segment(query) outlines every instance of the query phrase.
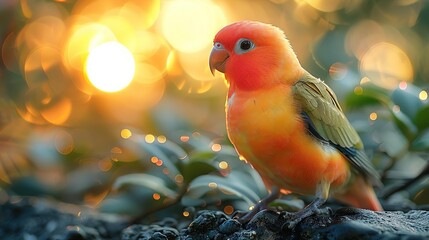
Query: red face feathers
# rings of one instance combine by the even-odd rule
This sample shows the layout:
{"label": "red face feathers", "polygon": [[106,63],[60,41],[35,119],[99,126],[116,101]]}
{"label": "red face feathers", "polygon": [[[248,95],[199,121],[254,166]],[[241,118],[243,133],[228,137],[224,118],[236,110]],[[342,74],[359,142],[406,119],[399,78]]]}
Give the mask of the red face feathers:
{"label": "red face feathers", "polygon": [[267,87],[273,84],[291,81],[296,78],[296,74],[302,73],[302,69],[297,58],[283,32],[278,28],[271,25],[257,22],[247,21],[243,21],[226,26],[218,32],[214,39],[214,46],[210,56],[209,64],[212,71],[217,70],[224,73],[231,86],[244,90],[255,90],[259,88]]}

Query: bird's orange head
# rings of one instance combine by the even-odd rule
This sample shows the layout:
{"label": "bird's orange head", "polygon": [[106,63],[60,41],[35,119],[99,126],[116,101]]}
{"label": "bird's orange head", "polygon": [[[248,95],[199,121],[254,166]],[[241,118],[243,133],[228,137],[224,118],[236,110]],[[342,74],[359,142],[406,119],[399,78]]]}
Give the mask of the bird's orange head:
{"label": "bird's orange head", "polygon": [[271,25],[259,22],[249,21],[242,21],[234,23],[223,28],[217,33],[214,39],[214,45],[210,56],[209,63],[212,74],[216,70],[225,73],[225,77],[232,86],[243,90],[254,90],[272,85],[281,82],[293,81],[298,79],[303,70],[299,63],[297,58],[284,34],[282,30]]}

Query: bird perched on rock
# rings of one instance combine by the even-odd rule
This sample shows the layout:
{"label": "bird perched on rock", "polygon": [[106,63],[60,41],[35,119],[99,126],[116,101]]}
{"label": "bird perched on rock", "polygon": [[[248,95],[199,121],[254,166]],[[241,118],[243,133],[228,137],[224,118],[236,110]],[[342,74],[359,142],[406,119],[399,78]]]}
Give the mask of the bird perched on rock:
{"label": "bird perched on rock", "polygon": [[259,173],[268,187],[273,187],[273,191],[253,212],[253,216],[260,206],[269,202],[279,196],[279,192],[288,191],[306,195],[315,195],[315,200],[302,210],[296,213],[291,226],[316,212],[329,196],[356,207],[379,211],[383,210],[371,186],[380,184],[378,174],[365,154],[361,140],[357,133],[345,116],[335,94],[326,84],[303,69],[283,32],[279,28],[265,23],[250,21],[242,21],[226,26],[217,33],[214,39],[214,45],[209,58],[209,63],[212,74],[216,70],[224,73],[229,87],[226,104],[226,119],[228,136],[239,154],[247,160]]}

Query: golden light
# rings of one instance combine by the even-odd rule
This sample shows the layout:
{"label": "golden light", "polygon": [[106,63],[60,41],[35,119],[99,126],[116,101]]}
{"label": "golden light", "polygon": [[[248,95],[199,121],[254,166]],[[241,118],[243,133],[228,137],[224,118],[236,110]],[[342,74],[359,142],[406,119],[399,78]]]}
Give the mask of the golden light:
{"label": "golden light", "polygon": [[352,26],[348,31],[346,35],[345,42],[345,48],[346,52],[350,55],[354,55],[358,59],[360,60],[368,49],[375,44],[384,41],[386,37],[385,31],[381,25],[375,21],[371,20],[363,20]]}
{"label": "golden light", "polygon": [[422,90],[419,94],[419,99],[423,101],[426,100],[427,100],[428,96],[428,93],[424,90]]}
{"label": "golden light", "polygon": [[160,143],[164,143],[168,140],[167,139],[165,136],[161,135],[157,137],[157,141]]}
{"label": "golden light", "polygon": [[356,86],[354,89],[354,93],[357,95],[362,95],[363,93],[363,88],[360,86]]}
{"label": "golden light", "polygon": [[373,112],[369,115],[370,120],[375,121],[378,117],[377,113]]}
{"label": "golden light", "polygon": [[152,157],[151,158],[151,162],[155,164],[160,160],[156,157],[154,156]]}
{"label": "golden light", "polygon": [[218,164],[219,166],[219,168],[223,169],[227,169],[228,167],[228,163],[226,161],[222,161]]}
{"label": "golden light", "polygon": [[135,70],[135,62],[132,53],[124,46],[118,42],[113,41],[99,45],[90,51],[85,66],[86,74],[91,83],[98,89],[105,92],[117,92],[127,87],[131,82],[134,76]]}
{"label": "golden light", "polygon": [[371,80],[367,77],[363,77],[360,82],[361,85],[367,83],[369,83]]}
{"label": "golden light", "polygon": [[360,69],[362,73],[370,78],[374,84],[389,89],[395,89],[400,82],[407,82],[413,80],[413,66],[408,56],[401,48],[394,44],[386,42],[381,42],[374,45],[367,50],[362,57],[360,64]]}
{"label": "golden light", "polygon": [[145,142],[148,143],[153,143],[155,140],[155,136],[151,134],[147,134],[145,137]]}
{"label": "golden light", "polygon": [[216,143],[211,146],[212,151],[217,152],[219,152],[222,148],[223,147],[219,144]]}
{"label": "golden light", "polygon": [[132,135],[132,134],[131,130],[127,129],[122,129],[120,134],[123,139],[127,139],[131,137]]}
{"label": "golden light", "polygon": [[113,164],[111,160],[109,159],[103,159],[98,162],[98,167],[101,171],[106,172],[110,170],[113,166]]}
{"label": "golden light", "polygon": [[328,1],[320,0],[305,0],[305,2],[315,8],[320,11],[327,12],[332,12],[340,9],[344,7],[345,3],[345,1],[343,0],[332,0]]}
{"label": "golden light", "polygon": [[46,108],[41,110],[40,113],[43,118],[50,123],[57,125],[59,125],[63,124],[70,118],[72,111],[73,107],[72,103],[70,99],[63,97],[65,98],[60,98],[56,101],[51,101],[47,104]]}
{"label": "golden light", "polygon": [[191,214],[187,211],[184,211],[183,214],[184,217],[189,217],[190,215]]}
{"label": "golden light", "polygon": [[180,51],[189,53],[196,52],[211,44],[213,37],[219,29],[225,25],[226,19],[222,9],[208,0],[178,0],[167,2],[163,9],[161,30],[168,42],[176,49]]}
{"label": "golden light", "polygon": [[209,187],[213,189],[217,188],[217,183],[213,182],[210,182],[208,185]]}
{"label": "golden light", "polygon": [[154,200],[159,200],[161,198],[160,194],[156,193],[155,192],[152,196]]}
{"label": "golden light", "polygon": [[234,207],[230,205],[228,205],[224,207],[224,212],[229,215],[230,213],[231,215],[234,211]]}

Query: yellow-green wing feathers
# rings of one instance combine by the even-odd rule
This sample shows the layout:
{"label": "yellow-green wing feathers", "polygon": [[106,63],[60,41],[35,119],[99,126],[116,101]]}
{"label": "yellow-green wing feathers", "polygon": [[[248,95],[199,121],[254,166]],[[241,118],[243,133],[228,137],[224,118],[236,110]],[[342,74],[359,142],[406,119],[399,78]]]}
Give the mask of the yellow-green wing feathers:
{"label": "yellow-green wing feathers", "polygon": [[308,74],[294,85],[293,90],[295,99],[300,103],[302,109],[309,116],[317,131],[323,138],[343,147],[354,147],[358,149],[362,148],[362,144],[359,136],[344,115],[335,95],[329,87],[323,82]]}
{"label": "yellow-green wing feathers", "polygon": [[349,161],[354,169],[361,173],[375,185],[381,185],[377,171],[375,170],[363,151],[363,145],[359,136],[345,116],[334,93],[325,83],[309,74],[307,72],[303,77],[294,84],[292,90],[295,100],[306,118],[310,133],[316,138],[322,141],[326,141],[341,152]]}

